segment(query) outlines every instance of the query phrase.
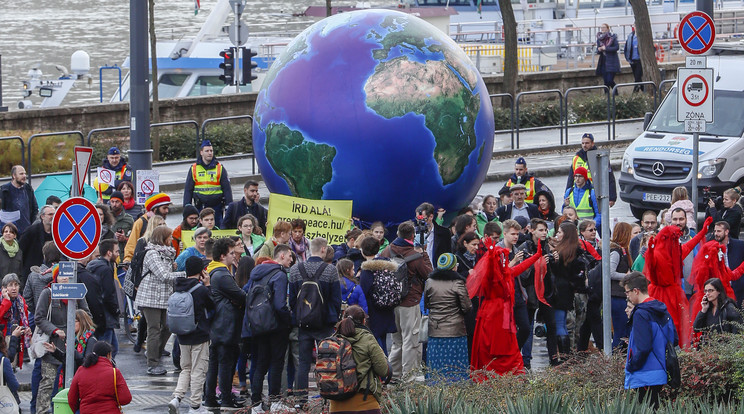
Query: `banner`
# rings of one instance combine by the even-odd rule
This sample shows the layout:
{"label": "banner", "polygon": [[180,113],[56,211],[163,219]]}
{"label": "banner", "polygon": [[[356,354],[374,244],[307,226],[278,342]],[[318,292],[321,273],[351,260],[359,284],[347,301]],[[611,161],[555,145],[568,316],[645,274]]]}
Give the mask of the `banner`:
{"label": "banner", "polygon": [[352,226],[352,200],[313,200],[272,193],[269,198],[269,204],[267,224],[267,240],[271,239],[273,224],[280,220],[289,222],[293,219],[300,218],[304,220],[306,224],[305,236],[310,240],[317,237],[323,237],[332,245],[344,243],[346,233]]}
{"label": "banner", "polygon": [[[194,236],[194,231],[191,230],[187,231],[182,231],[181,241],[182,241],[184,249],[195,245]],[[229,229],[227,230],[212,230],[212,239],[216,239],[223,238],[231,236],[237,236],[239,232],[235,229]]]}

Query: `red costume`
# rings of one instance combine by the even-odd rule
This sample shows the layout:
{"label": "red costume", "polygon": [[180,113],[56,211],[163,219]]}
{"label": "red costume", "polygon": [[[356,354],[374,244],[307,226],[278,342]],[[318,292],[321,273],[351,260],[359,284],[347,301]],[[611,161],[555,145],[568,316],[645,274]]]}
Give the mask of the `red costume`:
{"label": "red costume", "polygon": [[650,239],[645,258],[644,274],[649,281],[648,291],[650,296],[664,303],[673,320],[678,333],[680,346],[687,348],[690,343],[692,329],[688,301],[681,284],[683,264],[684,258],[691,253],[695,246],[704,238],[712,219],[709,216],[700,232],[685,244],[680,245],[679,239],[683,233],[680,228],[674,225],[665,226],[656,237]]}
{"label": "red costume", "polygon": [[691,274],[687,282],[694,286],[695,293],[690,300],[692,309],[691,316],[691,320],[693,321],[702,307],[701,303],[704,293],[704,283],[711,278],[716,278],[720,279],[729,298],[735,298],[734,292],[731,286],[731,282],[741,277],[744,272],[744,262],[736,270],[732,271],[725,263],[724,256],[726,253],[726,246],[721,246],[716,240],[711,240],[704,244],[698,253],[694,260]]}
{"label": "red costume", "polygon": [[[524,367],[516,336],[516,326],[513,313],[514,299],[514,276],[522,273],[543,256],[537,253],[513,268],[508,267],[509,250],[494,245],[493,241],[486,239],[488,251],[475,266],[473,276],[468,279],[467,286],[470,297],[482,297],[477,317],[472,349],[471,365],[473,369],[492,371],[500,375],[508,373],[524,373]],[[488,378],[484,375],[476,375],[473,380],[482,381]],[[539,243],[536,251],[541,252]]]}

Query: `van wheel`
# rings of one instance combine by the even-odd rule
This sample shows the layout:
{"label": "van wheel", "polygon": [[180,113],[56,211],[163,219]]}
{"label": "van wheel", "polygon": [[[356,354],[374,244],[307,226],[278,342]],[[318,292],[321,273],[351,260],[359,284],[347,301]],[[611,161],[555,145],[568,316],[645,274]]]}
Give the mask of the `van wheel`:
{"label": "van wheel", "polygon": [[649,210],[648,208],[638,207],[631,205],[630,204],[630,209],[632,214],[636,219],[641,220],[642,220],[642,216],[645,211]]}

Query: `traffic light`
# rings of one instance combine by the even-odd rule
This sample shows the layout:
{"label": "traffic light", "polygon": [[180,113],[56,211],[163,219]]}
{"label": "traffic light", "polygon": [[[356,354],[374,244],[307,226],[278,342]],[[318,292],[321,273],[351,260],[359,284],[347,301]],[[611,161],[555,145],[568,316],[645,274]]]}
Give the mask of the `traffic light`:
{"label": "traffic light", "polygon": [[251,51],[251,49],[243,47],[242,50],[242,78],[241,85],[245,85],[252,82],[254,80],[258,77],[252,74],[252,69],[256,68],[257,64],[253,62],[252,58],[258,54]]}
{"label": "traffic light", "polygon": [[231,47],[220,52],[219,54],[223,59],[223,63],[220,63],[219,67],[223,70],[223,74],[219,76],[219,79],[223,81],[227,85],[235,85],[235,74],[234,70],[235,66],[236,48]]}

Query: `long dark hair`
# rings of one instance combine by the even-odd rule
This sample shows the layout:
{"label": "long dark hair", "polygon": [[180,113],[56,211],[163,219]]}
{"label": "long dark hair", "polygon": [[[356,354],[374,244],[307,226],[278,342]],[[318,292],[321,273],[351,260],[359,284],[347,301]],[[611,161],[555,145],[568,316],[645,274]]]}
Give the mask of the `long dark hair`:
{"label": "long dark hair", "polygon": [[579,245],[578,232],[576,225],[569,221],[562,223],[559,228],[562,232],[563,236],[561,240],[557,245],[555,249],[558,253],[563,264],[566,265],[572,262],[576,258]]}
{"label": "long dark hair", "polygon": [[240,260],[238,264],[236,275],[236,281],[239,287],[241,288],[247,284],[249,280],[251,272],[255,266],[255,262],[253,258],[249,256],[243,256]]}
{"label": "long dark hair", "polygon": [[86,355],[82,366],[87,368],[94,365],[98,362],[98,358],[102,356],[105,357],[109,355],[112,351],[112,348],[110,344],[104,341],[99,341],[93,346],[93,350],[90,354]]}
{"label": "long dark hair", "polygon": [[349,337],[355,335],[356,325],[363,325],[366,315],[363,309],[357,305],[352,305],[346,309],[341,320],[337,325],[337,332],[342,335]]}
{"label": "long dark hair", "polygon": [[703,284],[703,290],[706,285],[710,285],[718,291],[719,295],[717,301],[717,308],[720,310],[725,303],[729,300],[729,298],[726,293],[726,291],[720,279],[716,278],[710,278]]}

